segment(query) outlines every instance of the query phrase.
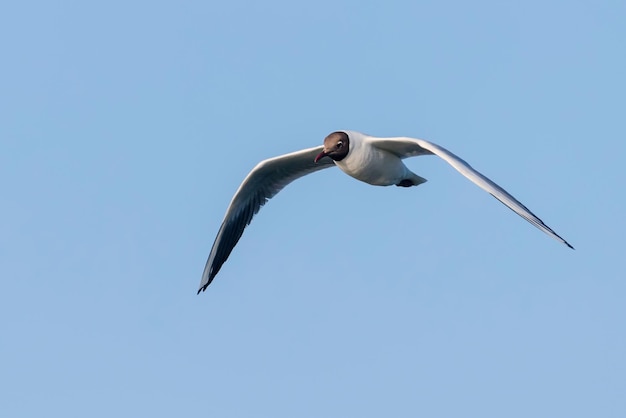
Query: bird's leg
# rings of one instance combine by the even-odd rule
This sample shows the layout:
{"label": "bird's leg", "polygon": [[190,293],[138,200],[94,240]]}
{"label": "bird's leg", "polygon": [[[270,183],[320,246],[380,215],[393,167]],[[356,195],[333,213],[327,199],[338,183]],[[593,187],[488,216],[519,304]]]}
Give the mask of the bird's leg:
{"label": "bird's leg", "polygon": [[396,186],[401,187],[411,187],[415,185],[413,181],[409,179],[404,179],[397,183]]}

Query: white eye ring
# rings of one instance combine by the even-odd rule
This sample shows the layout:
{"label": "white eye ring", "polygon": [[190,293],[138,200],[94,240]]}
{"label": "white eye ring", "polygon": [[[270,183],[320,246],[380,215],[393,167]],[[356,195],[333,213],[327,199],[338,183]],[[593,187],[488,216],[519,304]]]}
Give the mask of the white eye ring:
{"label": "white eye ring", "polygon": [[342,142],[341,140],[337,142],[337,148],[341,148],[343,145],[343,140]]}

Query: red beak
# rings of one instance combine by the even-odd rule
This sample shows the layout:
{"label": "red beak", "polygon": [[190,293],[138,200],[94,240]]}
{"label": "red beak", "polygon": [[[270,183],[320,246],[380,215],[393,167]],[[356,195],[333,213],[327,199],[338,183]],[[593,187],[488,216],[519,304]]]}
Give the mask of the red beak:
{"label": "red beak", "polygon": [[325,151],[323,151],[317,155],[314,160],[315,164],[316,163],[322,158],[328,155],[327,154]]}

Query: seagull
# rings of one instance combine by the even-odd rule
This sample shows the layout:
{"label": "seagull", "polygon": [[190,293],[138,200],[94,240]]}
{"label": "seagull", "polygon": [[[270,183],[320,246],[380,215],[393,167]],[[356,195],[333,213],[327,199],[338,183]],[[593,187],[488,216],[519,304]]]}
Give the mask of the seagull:
{"label": "seagull", "polygon": [[473,168],[465,161],[446,149],[429,141],[407,137],[378,138],[354,131],[345,130],[333,132],[324,139],[323,145],[294,152],[261,161],[245,178],[233,196],[213,245],[204,269],[198,293],[205,290],[213,280],[241,237],[246,227],[264,204],[291,182],[308,174],[337,165],[343,172],[356,179],[372,185],[408,187],[417,186],[428,181],[409,170],[402,161],[405,158],[424,155],[435,155],[441,158],[463,175],[526,220],[553,238],[573,249],[570,244],[556,233],[519,201],[501,187]]}

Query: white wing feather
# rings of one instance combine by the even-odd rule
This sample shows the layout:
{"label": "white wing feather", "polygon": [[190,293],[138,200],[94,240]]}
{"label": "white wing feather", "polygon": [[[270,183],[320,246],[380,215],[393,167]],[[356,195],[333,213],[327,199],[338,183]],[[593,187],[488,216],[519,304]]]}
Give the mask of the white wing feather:
{"label": "white wing feather", "polygon": [[394,154],[401,158],[427,154],[433,154],[443,159],[463,175],[481,188],[486,191],[520,216],[547,234],[571,248],[574,249],[566,240],[561,237],[549,227],[545,223],[514,197],[501,187],[485,176],[470,166],[467,162],[441,146],[425,140],[405,137],[387,138],[380,138],[368,137],[368,141],[374,146],[380,149],[385,150]]}
{"label": "white wing feather", "polygon": [[334,162],[329,158],[323,158],[318,163],[314,163],[314,159],[322,150],[324,146],[318,146],[265,160],[259,163],[245,178],[232,199],[226,213],[212,248],[203,273],[198,293],[206,289],[230,254],[254,216],[265,203],[291,182],[301,177],[319,170],[334,166]]}

